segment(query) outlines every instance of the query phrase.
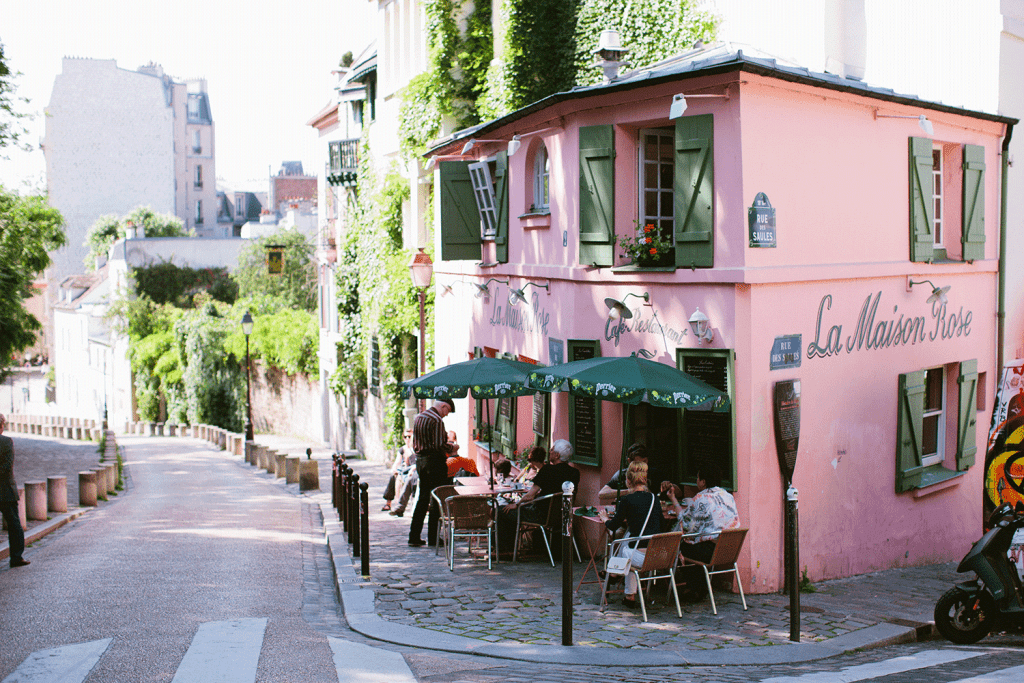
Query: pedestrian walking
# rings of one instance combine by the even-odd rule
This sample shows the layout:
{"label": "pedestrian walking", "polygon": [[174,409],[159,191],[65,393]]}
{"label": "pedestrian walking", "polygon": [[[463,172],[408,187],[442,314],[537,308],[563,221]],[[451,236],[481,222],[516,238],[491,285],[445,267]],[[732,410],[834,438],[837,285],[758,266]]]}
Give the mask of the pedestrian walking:
{"label": "pedestrian walking", "polygon": [[14,459],[14,448],[12,439],[3,435],[6,425],[6,418],[0,414],[0,511],[8,529],[10,553],[10,566],[13,568],[27,565],[31,563],[22,556],[25,544],[24,530],[21,525],[18,507],[19,499],[18,487],[13,473]]}
{"label": "pedestrian walking", "polygon": [[[416,466],[419,478],[417,503],[411,520],[408,544],[413,547],[420,547],[426,544],[436,545],[440,510],[431,505],[431,493],[436,487],[448,483],[447,455],[454,450],[449,442],[442,419],[455,410],[452,399],[441,399],[434,402],[431,407],[415,416],[413,422],[413,449],[416,454]],[[428,542],[424,542],[421,537],[424,520],[428,516]]]}

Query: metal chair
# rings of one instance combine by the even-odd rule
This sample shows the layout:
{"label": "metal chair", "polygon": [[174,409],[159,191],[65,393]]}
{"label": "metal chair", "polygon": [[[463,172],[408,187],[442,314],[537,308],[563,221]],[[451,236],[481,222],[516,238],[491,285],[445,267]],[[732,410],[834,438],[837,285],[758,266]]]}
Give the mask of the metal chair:
{"label": "metal chair", "polygon": [[457,495],[456,488],[454,485],[442,485],[434,488],[431,494],[431,505],[437,505],[440,513],[439,518],[439,527],[435,545],[435,555],[439,554],[439,549],[442,542],[447,540],[447,525],[449,520],[446,517],[446,508],[444,503],[447,498]]}
{"label": "metal chair", "polygon": [[[555,564],[548,536],[558,530],[561,517],[561,493],[554,493],[535,498],[527,503],[519,505],[516,510],[516,532],[513,556],[513,563],[517,558],[521,535],[524,530],[535,529],[540,531],[546,547],[552,568]],[[524,511],[537,514],[535,518],[523,518]],[[541,506],[542,503],[547,506],[546,510]]]}
{"label": "metal chair", "polygon": [[638,583],[638,596],[642,610],[643,620],[647,621],[646,603],[644,596],[644,582],[649,583],[661,578],[667,578],[677,609],[677,616],[682,617],[681,607],[674,578],[675,569],[679,558],[679,546],[683,532],[668,532],[659,534],[639,537],[628,537],[614,540],[611,545],[611,553],[616,556],[624,545],[634,549],[640,541],[647,541],[643,565],[637,567],[627,564],[624,570],[617,570],[611,566],[606,567],[601,600],[601,612],[605,609],[607,602],[608,583],[612,575],[626,576],[630,572],[635,573]]}
{"label": "metal chair", "polygon": [[458,495],[449,497],[445,501],[448,537],[447,555],[450,570],[454,572],[454,554],[456,538],[468,538],[472,544],[472,538],[487,538],[487,547],[488,569],[492,568],[492,534],[494,530],[493,508],[491,498],[483,495]]}
{"label": "metal chair", "polygon": [[748,610],[737,565],[737,559],[745,538],[748,528],[738,528],[720,531],[711,559],[706,563],[680,555],[684,565],[696,565],[703,568],[708,591],[714,615],[717,615],[717,609],[712,589],[711,576],[717,574],[734,574],[741,598],[743,609]]}

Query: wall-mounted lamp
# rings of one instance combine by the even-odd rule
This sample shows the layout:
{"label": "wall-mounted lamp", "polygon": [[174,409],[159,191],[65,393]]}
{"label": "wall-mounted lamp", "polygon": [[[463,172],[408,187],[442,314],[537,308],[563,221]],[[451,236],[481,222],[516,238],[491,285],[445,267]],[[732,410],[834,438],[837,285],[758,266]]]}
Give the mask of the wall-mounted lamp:
{"label": "wall-mounted lamp", "polygon": [[620,318],[629,319],[633,318],[633,313],[625,306],[624,301],[630,297],[642,298],[648,304],[650,300],[650,294],[646,292],[641,295],[631,293],[627,293],[621,301],[613,298],[605,298],[604,302],[609,310],[607,316],[609,320],[616,320]]}
{"label": "wall-mounted lamp", "polygon": [[687,108],[687,100],[701,98],[721,98],[726,100],[730,100],[730,90],[727,88],[724,94],[684,94],[682,93],[674,95],[670,107],[669,118],[670,120],[679,118],[683,115]]}
{"label": "wall-mounted lamp", "polygon": [[933,136],[934,134],[933,123],[923,114],[918,116],[906,115],[887,115],[879,114],[876,110],[874,115],[876,119],[881,118],[908,119],[916,119],[920,128],[929,136]]}
{"label": "wall-mounted lamp", "polygon": [[546,290],[550,293],[550,285],[548,284],[541,285],[533,282],[527,282],[522,288],[516,289],[510,289],[509,298],[509,303],[512,305],[516,305],[521,301],[526,303],[525,289],[530,286],[534,286],[538,288],[542,288]]}
{"label": "wall-mounted lamp", "polygon": [[688,321],[691,328],[698,340],[698,343],[705,341],[710,344],[714,337],[713,329],[711,328],[709,318],[697,308]]}
{"label": "wall-mounted lamp", "polygon": [[512,139],[508,144],[508,156],[511,157],[520,149],[522,137],[524,138],[536,135],[553,130],[561,130],[561,126],[553,126],[526,133],[513,135]]}
{"label": "wall-mounted lamp", "polygon": [[481,139],[471,138],[464,146],[461,153],[462,155],[466,155],[471,150],[480,143],[494,143],[505,142],[504,140],[490,139]]}
{"label": "wall-mounted lamp", "polygon": [[484,284],[470,283],[478,289],[475,294],[476,298],[489,298],[490,294],[488,286],[490,282],[497,282],[501,284],[509,285],[510,281],[508,279],[504,280],[501,280],[497,278],[490,278]]}
{"label": "wall-mounted lamp", "polygon": [[908,285],[907,283],[908,292],[914,285],[921,284],[927,284],[933,288],[927,302],[930,304],[937,302],[944,304],[948,303],[947,293],[951,288],[951,284],[941,288],[934,285],[930,280],[914,281],[908,277]]}

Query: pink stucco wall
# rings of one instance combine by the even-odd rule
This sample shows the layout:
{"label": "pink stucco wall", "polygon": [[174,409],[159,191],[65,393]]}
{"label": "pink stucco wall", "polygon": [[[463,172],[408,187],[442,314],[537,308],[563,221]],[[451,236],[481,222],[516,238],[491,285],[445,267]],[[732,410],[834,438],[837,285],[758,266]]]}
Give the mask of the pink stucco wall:
{"label": "pink stucco wall", "polygon": [[[876,113],[917,116],[921,110],[877,99],[744,73],[730,73],[564,102],[487,134],[496,139],[552,126],[556,129],[531,138],[511,160],[509,263],[487,268],[469,261],[435,263],[435,285],[453,285],[452,295],[436,297],[437,365],[464,360],[475,345],[515,353],[547,364],[549,339],[600,339],[602,356],[626,355],[644,348],[673,365],[677,348],[699,348],[686,323],[697,306],[710,317],[716,335],[709,347],[734,351],[735,390],[736,496],[742,521],[750,528],[741,562],[745,589],[770,592],[781,587],[783,555],[782,488],[773,433],[772,390],[777,380],[802,380],[801,450],[793,482],[800,492],[800,563],[814,580],[959,557],[980,532],[984,450],[995,385],[999,175],[998,149],[1003,125],[951,112],[927,110],[937,141],[986,147],[986,258],[972,263],[913,263],[909,261],[908,136],[923,136],[915,120],[876,118]],[[615,221],[618,234],[632,229],[637,213],[637,132],[644,127],[670,127],[668,107],[674,92],[723,92],[728,84],[729,99],[693,99],[687,114],[715,113],[715,267],[666,273],[578,266],[578,127],[615,123],[616,166]],[[941,487],[895,494],[898,375],[971,359],[978,361],[977,462],[964,475]],[[927,333],[916,342],[869,349],[850,342],[866,299],[877,300],[876,323],[922,316]],[[582,466],[581,501],[588,502],[617,466],[621,445],[622,406],[603,403],[603,467]],[[765,192],[777,211],[777,248],[748,247],[747,210],[758,192]],[[551,217],[518,218],[531,205],[530,171],[541,138],[551,159]],[[551,285],[549,290],[529,288],[530,306],[509,307],[507,285],[491,282],[491,299],[478,299],[458,281],[482,283],[489,277]],[[770,371],[769,354],[776,336],[801,334],[803,358],[799,368]],[[622,298],[628,293],[650,293],[651,306],[629,299],[637,314],[632,327],[608,326],[604,297]],[[928,304],[928,286],[907,287],[908,276],[952,286],[945,308]],[[568,435],[566,396],[552,397],[552,439]],[[825,348],[830,332],[843,346],[825,357],[808,355],[812,343]],[[467,400],[451,421],[467,435],[471,411]],[[953,336],[932,335],[938,321],[948,324]],[[947,444],[945,465],[953,470],[955,443]],[[533,439],[530,429],[520,429],[520,446]],[[667,333],[648,327],[654,314]],[[493,143],[480,153],[493,154],[503,145]],[[527,413],[530,399],[523,398],[519,410]],[[957,390],[953,375],[946,390]]]}

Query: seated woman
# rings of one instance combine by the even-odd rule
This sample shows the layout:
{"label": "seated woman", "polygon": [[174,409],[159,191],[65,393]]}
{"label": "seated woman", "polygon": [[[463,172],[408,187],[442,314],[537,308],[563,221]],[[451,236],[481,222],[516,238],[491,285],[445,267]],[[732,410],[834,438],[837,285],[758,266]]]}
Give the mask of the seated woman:
{"label": "seated woman", "polygon": [[528,455],[528,460],[527,467],[521,471],[514,481],[517,483],[532,482],[536,475],[544,465],[546,460],[546,456],[544,448],[540,447],[534,447]]}
{"label": "seated woman", "polygon": [[[648,469],[645,462],[633,462],[627,469],[625,478],[627,493],[619,499],[614,516],[605,522],[607,527],[612,533],[624,525],[628,525],[627,537],[633,538],[660,533],[661,511],[657,495],[649,491],[647,483]],[[625,593],[623,604],[629,607],[639,607],[637,599],[638,582],[631,569],[640,566],[644,563],[647,541],[640,541],[635,543],[623,543],[619,545],[618,556],[628,558],[631,567],[625,578]]]}
{"label": "seated woman", "polygon": [[[386,502],[381,511],[392,511],[392,502],[397,495],[407,503],[408,495],[402,497],[402,492],[408,488],[410,473],[415,476],[415,454],[412,448],[412,429],[406,429],[403,436],[404,445],[400,448],[392,466],[390,477],[383,496]],[[400,502],[399,507],[404,509],[404,504]]]}
{"label": "seated woman", "polygon": [[721,477],[719,468],[712,464],[702,464],[697,473],[697,492],[685,508],[678,501],[675,487],[666,487],[665,491],[678,518],[676,529],[694,536],[684,536],[681,546],[681,552],[683,556],[703,562],[709,562],[713,554],[718,535],[722,530],[738,528],[740,523],[734,498],[729,492],[720,487]]}

